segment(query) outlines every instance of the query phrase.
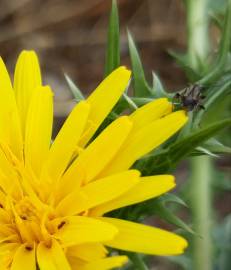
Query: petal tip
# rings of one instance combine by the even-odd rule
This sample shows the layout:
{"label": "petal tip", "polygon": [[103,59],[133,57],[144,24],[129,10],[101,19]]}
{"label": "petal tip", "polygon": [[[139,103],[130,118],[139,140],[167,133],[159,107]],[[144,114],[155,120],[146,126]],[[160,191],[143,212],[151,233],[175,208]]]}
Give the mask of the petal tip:
{"label": "petal tip", "polygon": [[182,237],[182,241],[180,253],[184,253],[188,246],[188,242],[183,238]]}
{"label": "petal tip", "polygon": [[184,253],[188,246],[188,243],[186,239],[178,235],[178,245],[176,247],[175,251],[173,255],[179,255]]}
{"label": "petal tip", "polygon": [[125,66],[121,66],[114,70],[114,72],[118,73],[116,72],[120,72],[126,74],[129,78],[131,75],[131,70],[129,69]]}
{"label": "petal tip", "polygon": [[170,188],[174,188],[176,185],[175,177],[172,175],[167,175],[166,181],[169,185],[170,186],[172,187]]}

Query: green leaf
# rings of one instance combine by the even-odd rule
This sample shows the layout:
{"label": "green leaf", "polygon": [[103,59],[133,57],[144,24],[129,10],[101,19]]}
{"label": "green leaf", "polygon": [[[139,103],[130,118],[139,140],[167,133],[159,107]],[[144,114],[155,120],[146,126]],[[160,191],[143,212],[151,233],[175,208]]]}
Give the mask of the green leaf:
{"label": "green leaf", "polygon": [[123,96],[126,101],[131,109],[134,110],[136,110],[138,107],[135,103],[128,95],[124,93]]}
{"label": "green leaf", "polygon": [[67,74],[64,74],[66,80],[70,90],[71,90],[72,93],[74,97],[77,101],[83,100],[85,99],[84,96],[81,91],[72,80]]}
{"label": "green leaf", "polygon": [[208,149],[205,148],[201,146],[198,147],[197,146],[195,150],[197,150],[191,154],[194,156],[207,155],[213,157],[217,157],[219,156],[213,153]]}
{"label": "green leaf", "polygon": [[110,73],[120,65],[120,41],[119,22],[119,18],[117,5],[117,1],[113,0],[112,3],[112,7],[109,21],[109,25],[107,43],[106,57],[105,72],[105,76],[109,75]]}
{"label": "green leaf", "polygon": [[123,96],[119,101],[113,110],[113,111],[119,115],[124,112],[124,111],[128,109],[132,109],[133,112],[134,110],[134,109],[144,105],[154,100],[152,99],[154,98],[138,98],[130,97],[126,94],[125,94],[126,96],[123,95]]}
{"label": "green leaf", "polygon": [[170,148],[171,155],[174,159],[178,160],[184,157],[196,147],[206,140],[207,140],[214,135],[219,131],[224,128],[227,127],[231,124],[231,118],[229,118],[219,121],[218,121],[208,126],[206,126],[189,135],[180,141],[173,144]]}
{"label": "green leaf", "polygon": [[184,54],[180,54],[175,52],[171,50],[168,50],[169,55],[173,57],[178,65],[185,71],[185,73],[190,80],[190,81],[194,82],[200,79],[201,77],[201,75],[192,68],[189,63],[187,57],[188,56]]}
{"label": "green leaf", "polygon": [[185,207],[188,207],[188,205],[178,196],[174,194],[170,193],[167,193],[161,196],[161,200],[165,203],[176,203]]}
{"label": "green leaf", "polygon": [[176,142],[172,144],[166,149],[161,150],[156,156],[155,153],[153,155],[143,159],[141,165],[137,167],[142,171],[144,175],[151,175],[155,173],[165,173],[174,167],[175,167],[178,162],[183,159],[191,153],[195,148],[199,146],[213,136],[222,129],[231,125],[231,118],[229,118],[224,120],[216,122],[210,125],[200,129],[196,131]]}
{"label": "green leaf", "polygon": [[231,77],[230,75],[228,76],[223,76],[226,78],[224,78],[212,87],[208,89],[208,95],[206,98],[206,99],[203,104],[206,109],[207,110],[200,110],[195,116],[193,124],[195,126],[199,125],[205,113],[207,113],[206,114],[208,118],[208,114],[214,114],[214,111],[212,110],[209,111],[210,108],[215,104],[216,104],[226,96],[228,96],[231,92]]}
{"label": "green leaf", "polygon": [[153,214],[157,215],[162,219],[192,234],[196,234],[186,223],[179,218],[170,210],[166,207],[165,206],[165,201],[161,199],[163,198],[160,198],[153,200],[152,203],[147,204],[146,211],[149,215]]}
{"label": "green leaf", "polygon": [[213,139],[211,139],[204,143],[204,144],[210,151],[216,154],[231,154],[231,147],[226,146],[218,141],[219,140]]}
{"label": "green leaf", "polygon": [[231,38],[231,1],[229,0],[227,2],[227,4],[225,18],[223,30],[219,51],[219,60],[225,64],[227,55],[230,50]]}
{"label": "green leaf", "polygon": [[218,55],[217,59],[210,72],[205,77],[201,79],[198,83],[204,85],[210,84],[217,80],[222,74],[224,71],[226,67],[228,56],[230,50],[231,38],[231,0],[227,0],[227,5],[225,17],[223,29],[221,40],[219,48]]}
{"label": "green leaf", "polygon": [[153,72],[152,75],[153,75],[153,79],[152,94],[153,96],[158,98],[165,97],[169,97],[169,94],[165,91],[163,86],[158,76]]}
{"label": "green leaf", "polygon": [[132,37],[129,31],[128,32],[128,39],[129,49],[132,66],[133,75],[134,95],[136,97],[144,97],[149,96],[151,95],[151,91],[150,87],[146,81],[144,72],[140,57]]}
{"label": "green leaf", "polygon": [[153,98],[149,98],[135,97],[131,97],[131,98],[138,107],[142,106],[148,103],[153,101],[155,99]]}

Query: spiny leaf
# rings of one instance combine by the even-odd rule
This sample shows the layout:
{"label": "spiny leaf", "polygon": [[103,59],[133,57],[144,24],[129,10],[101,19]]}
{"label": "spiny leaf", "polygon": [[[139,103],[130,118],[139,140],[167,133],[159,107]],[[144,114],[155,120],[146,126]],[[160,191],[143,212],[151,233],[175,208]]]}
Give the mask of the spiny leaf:
{"label": "spiny leaf", "polygon": [[161,198],[161,200],[165,203],[176,203],[181,205],[185,207],[188,207],[188,205],[178,196],[174,194],[170,193],[168,193],[164,194]]}
{"label": "spiny leaf", "polygon": [[153,78],[152,95],[158,98],[164,97],[168,97],[169,96],[167,92],[165,91],[163,86],[158,76],[153,72],[152,74]]}
{"label": "spiny leaf", "polygon": [[211,114],[215,113],[211,110],[211,112],[209,110],[210,107],[226,96],[228,96],[231,92],[231,75],[227,76],[228,80],[225,78],[222,80],[223,84],[221,87],[219,82],[212,87],[210,88],[210,92],[208,92],[208,95],[205,101],[204,102],[204,106],[206,109],[206,111],[202,110],[198,112],[195,116],[193,125],[196,126],[200,123],[203,116],[206,112],[207,116],[208,116],[209,113],[213,113]]}
{"label": "spiny leaf", "polygon": [[224,145],[215,139],[213,138],[211,139],[210,139],[206,142],[201,145],[201,146],[196,148],[192,153],[193,156],[203,155],[204,154],[209,155],[215,157],[216,157],[220,154],[231,154],[231,148],[227,146]]}
{"label": "spiny leaf", "polygon": [[178,65],[185,71],[185,73],[190,80],[191,81],[193,82],[199,80],[201,77],[199,73],[197,72],[191,67],[190,66],[187,59],[187,56],[182,54],[177,53],[171,50],[168,50],[169,55],[173,57]]}
{"label": "spiny leaf", "polygon": [[84,96],[81,91],[72,80],[67,74],[64,74],[65,78],[70,89],[75,99],[78,101],[85,99]]}
{"label": "spiny leaf", "polygon": [[192,153],[194,157],[196,154],[196,156],[203,155],[207,155],[212,157],[216,157],[216,158],[219,156],[213,153],[208,149],[204,148],[206,147],[198,146],[200,147],[196,147],[195,151],[196,149],[196,151]]}
{"label": "spiny leaf", "polygon": [[208,149],[212,152],[216,154],[231,154],[231,147],[226,146],[214,138],[210,139],[203,144]]}
{"label": "spiny leaf", "polygon": [[131,109],[134,110],[136,110],[138,107],[135,103],[128,95],[124,93],[123,96],[126,101]]}
{"label": "spiny leaf", "polygon": [[140,57],[132,37],[129,31],[128,32],[128,39],[129,49],[132,66],[133,75],[134,95],[136,97],[144,97],[149,96],[151,95],[151,91],[150,87],[146,81],[144,72]]}
{"label": "spiny leaf", "polygon": [[214,65],[209,73],[205,77],[201,79],[198,83],[203,85],[210,84],[217,80],[221,75],[224,71],[226,67],[228,56],[230,50],[231,38],[231,0],[227,0],[227,5],[225,17],[223,30],[220,44],[218,54],[217,60],[216,60]]}
{"label": "spiny leaf", "polygon": [[229,118],[224,120],[216,122],[199,130],[198,130],[178,141],[172,144],[168,148],[161,151],[157,154],[154,153],[153,156],[150,156],[145,159],[141,160],[142,166],[137,165],[139,169],[142,169],[144,175],[150,175],[154,173],[159,173],[166,172],[175,167],[178,162],[190,154],[195,148],[199,146],[205,141],[212,137],[218,132],[222,129],[231,125],[231,118]]}
{"label": "spiny leaf", "polygon": [[119,18],[117,5],[117,1],[113,0],[112,3],[111,13],[110,16],[108,33],[107,44],[106,57],[105,72],[105,76],[109,75],[110,73],[120,65],[120,45]]}
{"label": "spiny leaf", "polygon": [[152,203],[147,205],[146,209],[147,213],[152,214],[158,215],[161,218],[172,224],[177,226],[177,227],[181,228],[186,231],[192,234],[196,234],[186,223],[179,218],[163,204],[166,203],[160,198],[157,199],[153,200],[153,202]]}

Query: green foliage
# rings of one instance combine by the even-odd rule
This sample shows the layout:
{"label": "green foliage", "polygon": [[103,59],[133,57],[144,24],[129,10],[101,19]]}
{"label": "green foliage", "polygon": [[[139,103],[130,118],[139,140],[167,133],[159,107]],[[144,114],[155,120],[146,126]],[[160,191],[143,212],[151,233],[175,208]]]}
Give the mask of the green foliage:
{"label": "green foliage", "polygon": [[[167,203],[172,201],[167,200],[166,197],[167,196],[160,196],[162,197],[152,200],[153,201],[147,203],[146,206],[145,212],[146,212],[148,216],[156,215],[160,217],[162,219],[180,228],[189,233],[194,234],[196,233],[182,220],[178,217],[173,212],[170,208],[166,206],[166,202]],[[177,196],[178,200],[176,201],[180,200],[182,200],[178,197]]]}
{"label": "green foliage", "polygon": [[105,77],[109,74],[120,65],[120,44],[119,21],[118,10],[116,0],[112,0],[112,6],[110,18],[109,23],[108,36],[106,54],[105,73]]}
{"label": "green foliage", "polygon": [[225,70],[227,65],[228,56],[230,51],[231,35],[231,1],[229,0],[227,2],[227,7],[224,21],[223,25],[220,45],[216,60],[215,60],[211,70],[208,74],[199,81],[199,83],[207,85],[207,84],[211,84],[218,80]]}
{"label": "green foliage", "polygon": [[206,141],[207,142],[202,143],[200,147],[198,147],[194,150],[192,154],[195,155],[202,155],[203,153],[208,155],[218,157],[218,155],[225,154],[231,154],[231,147],[227,146],[226,146],[214,138],[212,138]]}
{"label": "green foliage", "polygon": [[152,93],[151,89],[146,80],[145,77],[144,71],[139,54],[136,47],[132,37],[129,31],[128,32],[128,40],[130,56],[132,65],[133,79],[134,92],[134,96],[139,97],[143,97],[150,96],[151,92]]}
{"label": "green foliage", "polygon": [[186,54],[179,53],[175,52],[172,50],[168,50],[169,55],[172,56],[175,61],[184,71],[187,77],[190,81],[191,82],[198,81],[201,77],[200,73],[195,70],[195,69],[191,67],[188,59]]}
{"label": "green foliage", "polygon": [[171,143],[167,149],[163,149],[150,155],[137,163],[136,167],[141,170],[144,175],[149,175],[157,173],[162,173],[171,171],[180,161],[191,154],[195,148],[199,146],[213,136],[222,129],[231,125],[231,118],[219,121],[195,131],[180,140],[175,142],[176,143]]}
{"label": "green foliage", "polygon": [[170,97],[171,95],[166,92],[160,79],[154,72],[152,73],[153,77],[153,81],[152,92],[152,96],[156,98],[166,97]]}
{"label": "green foliage", "polygon": [[79,101],[84,99],[84,96],[81,91],[77,86],[67,74],[64,74],[66,80],[70,90],[72,93],[76,101]]}

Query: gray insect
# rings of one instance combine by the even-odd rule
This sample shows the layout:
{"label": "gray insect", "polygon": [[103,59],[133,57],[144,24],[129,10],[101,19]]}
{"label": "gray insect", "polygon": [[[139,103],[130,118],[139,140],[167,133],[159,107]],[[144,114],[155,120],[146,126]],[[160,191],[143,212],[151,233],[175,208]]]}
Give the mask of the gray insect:
{"label": "gray insect", "polygon": [[201,92],[204,87],[200,85],[195,84],[186,88],[180,93],[176,93],[176,95],[172,99],[177,101],[176,105],[179,105],[184,109],[188,111],[192,111],[196,110],[205,109],[205,108],[202,103],[202,102],[205,97]]}

